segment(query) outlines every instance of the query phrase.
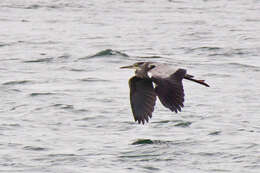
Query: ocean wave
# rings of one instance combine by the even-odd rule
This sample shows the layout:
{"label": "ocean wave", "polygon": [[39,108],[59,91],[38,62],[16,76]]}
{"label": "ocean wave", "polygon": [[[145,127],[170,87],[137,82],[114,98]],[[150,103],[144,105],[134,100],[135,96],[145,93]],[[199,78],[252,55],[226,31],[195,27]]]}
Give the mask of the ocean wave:
{"label": "ocean wave", "polygon": [[110,49],[107,49],[100,51],[93,55],[87,56],[79,59],[88,59],[102,57],[112,56],[116,56],[129,57],[129,55],[127,55],[127,54],[120,51]]}

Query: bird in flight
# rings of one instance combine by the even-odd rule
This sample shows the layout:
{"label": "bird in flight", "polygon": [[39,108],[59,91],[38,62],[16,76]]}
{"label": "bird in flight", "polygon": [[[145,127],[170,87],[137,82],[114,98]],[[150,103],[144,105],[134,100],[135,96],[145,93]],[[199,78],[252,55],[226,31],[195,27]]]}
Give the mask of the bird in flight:
{"label": "bird in flight", "polygon": [[119,67],[123,69],[127,68],[131,69],[135,69],[135,76],[129,79],[130,95],[130,102],[135,122],[136,121],[143,124],[149,121],[149,118],[152,118],[152,114],[156,101],[157,95],[163,106],[177,113],[181,111],[184,106],[184,91],[182,81],[184,79],[186,79],[208,87],[210,86],[203,80],[194,79],[194,76],[187,74],[185,69],[178,68],[177,70],[172,68],[167,64],[154,62],[137,62],[132,65]]}

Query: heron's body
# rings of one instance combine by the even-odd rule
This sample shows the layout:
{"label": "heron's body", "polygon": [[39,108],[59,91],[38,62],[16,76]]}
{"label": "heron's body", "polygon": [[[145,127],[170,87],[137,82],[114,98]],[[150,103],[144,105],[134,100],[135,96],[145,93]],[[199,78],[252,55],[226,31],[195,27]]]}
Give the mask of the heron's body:
{"label": "heron's body", "polygon": [[163,105],[176,113],[181,111],[184,106],[184,91],[182,81],[184,79],[190,80],[208,87],[209,85],[204,82],[204,80],[198,80],[194,79],[192,75],[187,74],[185,69],[174,69],[170,67],[166,64],[150,62],[138,62],[133,65],[129,66],[121,67],[122,68],[132,68],[136,69],[134,78],[133,76],[129,81],[130,93],[130,101],[133,114],[135,121],[138,121],[138,123],[144,123],[149,121],[149,116],[151,119],[154,108],[157,95]]}
{"label": "heron's body", "polygon": [[157,67],[152,69],[147,73],[150,73],[154,75],[152,76],[156,76],[156,75],[161,77],[166,78],[170,76],[170,74],[172,74],[176,72],[177,70],[177,69],[172,67],[167,64],[163,63],[151,63]]}

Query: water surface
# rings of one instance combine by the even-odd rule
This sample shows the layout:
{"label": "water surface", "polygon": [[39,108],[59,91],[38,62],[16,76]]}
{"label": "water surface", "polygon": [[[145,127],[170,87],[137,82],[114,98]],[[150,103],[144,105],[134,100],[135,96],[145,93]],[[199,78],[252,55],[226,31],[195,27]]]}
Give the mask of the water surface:
{"label": "water surface", "polygon": [[[0,108],[0,172],[62,172],[66,173],[101,172],[188,172],[211,173],[215,172],[256,173],[260,172],[260,111],[259,107],[260,89],[260,5],[258,0],[234,1],[214,0],[210,1],[194,0],[169,1],[165,0],[137,1],[94,0],[73,2],[66,0],[51,1],[29,0],[1,0],[0,5],[0,93],[1,97]],[[186,68],[190,74],[207,80],[211,87],[206,88],[184,80],[185,95],[185,107],[181,113],[175,114],[166,109],[158,101],[150,124],[140,125],[134,122],[129,103],[128,79],[133,75],[132,71],[118,69],[121,65],[128,65],[137,61],[153,61],[170,63],[173,67]]]}

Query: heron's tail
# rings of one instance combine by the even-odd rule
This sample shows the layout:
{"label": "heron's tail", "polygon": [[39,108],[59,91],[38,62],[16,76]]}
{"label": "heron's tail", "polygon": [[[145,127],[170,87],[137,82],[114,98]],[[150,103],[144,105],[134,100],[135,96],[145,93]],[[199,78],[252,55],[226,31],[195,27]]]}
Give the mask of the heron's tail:
{"label": "heron's tail", "polygon": [[184,76],[185,79],[198,83],[207,87],[209,87],[209,86],[206,82],[205,84],[205,80],[198,80],[193,78],[194,76],[187,74]]}

